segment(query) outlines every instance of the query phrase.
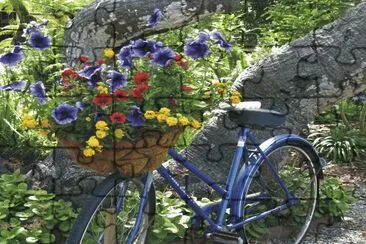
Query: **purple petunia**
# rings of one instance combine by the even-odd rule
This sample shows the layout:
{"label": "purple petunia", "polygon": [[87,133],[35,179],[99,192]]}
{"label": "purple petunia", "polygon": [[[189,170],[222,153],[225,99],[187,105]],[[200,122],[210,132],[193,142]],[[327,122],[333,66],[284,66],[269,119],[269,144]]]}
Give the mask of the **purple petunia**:
{"label": "purple petunia", "polygon": [[80,71],[78,73],[80,76],[85,78],[89,80],[91,79],[94,74],[102,69],[103,68],[99,65],[94,65],[96,66],[87,66],[85,67]]}
{"label": "purple petunia", "polygon": [[116,71],[110,71],[107,76],[109,79],[106,81],[109,85],[110,83],[110,88],[111,92],[113,92],[117,89],[125,87],[127,84],[127,77],[121,73]]}
{"label": "purple petunia", "polygon": [[232,47],[229,43],[224,40],[220,32],[211,32],[210,34],[212,38],[212,39],[217,40],[220,46],[221,47],[227,50],[228,51],[230,51]]}
{"label": "purple petunia", "polygon": [[196,41],[203,43],[204,43],[209,40],[210,40],[210,37],[207,33],[203,32],[199,32],[198,37],[197,36]]}
{"label": "purple petunia", "polygon": [[137,126],[141,126],[144,122],[144,115],[141,111],[139,107],[135,106],[132,106],[130,112],[127,117],[127,120],[132,123],[130,124],[135,127]]}
{"label": "purple petunia", "polygon": [[2,86],[0,86],[0,92],[1,90],[4,91],[23,91],[27,84],[27,82],[25,81],[16,81],[18,82],[14,82],[10,84]]}
{"label": "purple petunia", "polygon": [[117,56],[118,58],[121,62],[121,66],[124,68],[131,68],[132,66],[132,48],[130,45],[122,48],[121,49]]}
{"label": "purple petunia", "polygon": [[189,40],[184,47],[184,53],[188,56],[193,57],[191,58],[196,59],[204,57],[208,55],[208,49],[209,49],[207,44],[198,40]]}
{"label": "purple petunia", "polygon": [[144,57],[146,56],[150,53],[154,53],[156,50],[156,41],[150,40],[146,40],[139,39],[134,42],[132,46],[133,53],[138,57]]}
{"label": "purple petunia", "polygon": [[92,89],[96,88],[97,87],[97,83],[103,81],[102,77],[101,76],[100,72],[96,72],[96,74],[95,72],[87,82],[88,86]]}
{"label": "purple petunia", "polygon": [[29,22],[27,26],[23,31],[23,36],[29,35],[35,32],[39,32],[47,26],[49,21],[47,20],[46,19],[43,23],[39,24],[37,22],[33,21]]}
{"label": "purple petunia", "polygon": [[29,42],[31,47],[41,50],[49,48],[51,44],[51,38],[48,36],[43,34],[43,33],[35,31],[37,32],[31,32]]}
{"label": "purple petunia", "polygon": [[174,59],[176,55],[174,51],[172,49],[168,48],[164,48],[160,49],[155,53],[154,54],[152,62],[161,66],[165,66],[168,65],[170,60]]}
{"label": "purple petunia", "polygon": [[153,13],[149,18],[148,20],[148,24],[150,24],[154,29],[160,22],[162,17],[162,13],[161,10],[156,8]]}
{"label": "purple petunia", "polygon": [[24,56],[22,50],[22,49],[20,46],[16,45],[11,52],[3,54],[0,57],[0,63],[7,66],[11,67],[16,65],[17,64],[22,60]]}
{"label": "purple petunia", "polygon": [[35,83],[30,85],[30,92],[33,97],[39,99],[40,104],[42,105],[46,103],[47,101],[47,99],[45,91],[45,87],[42,81],[39,81]]}
{"label": "purple petunia", "polygon": [[78,108],[65,103],[60,105],[53,110],[51,114],[52,117],[58,124],[63,125],[71,123],[76,120],[77,120],[77,116]]}

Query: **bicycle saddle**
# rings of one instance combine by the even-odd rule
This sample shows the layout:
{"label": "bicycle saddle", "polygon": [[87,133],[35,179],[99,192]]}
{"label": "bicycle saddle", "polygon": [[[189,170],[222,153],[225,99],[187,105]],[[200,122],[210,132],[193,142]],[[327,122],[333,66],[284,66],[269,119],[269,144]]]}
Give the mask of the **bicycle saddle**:
{"label": "bicycle saddle", "polygon": [[245,127],[275,127],[280,125],[285,122],[286,114],[272,110],[264,109],[259,108],[261,106],[260,102],[241,102],[240,104],[233,105],[226,103],[221,103],[219,106],[220,110],[224,110],[228,115],[229,119],[240,126]]}

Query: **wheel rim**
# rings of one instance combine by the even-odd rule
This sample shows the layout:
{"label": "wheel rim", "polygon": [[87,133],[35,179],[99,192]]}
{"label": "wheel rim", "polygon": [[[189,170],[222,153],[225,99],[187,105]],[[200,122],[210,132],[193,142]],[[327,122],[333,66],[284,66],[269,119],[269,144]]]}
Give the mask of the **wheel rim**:
{"label": "wheel rim", "polygon": [[[288,186],[289,190],[295,198],[299,198],[299,201],[288,209],[279,213],[271,215],[264,219],[256,221],[245,226],[242,232],[248,243],[299,243],[303,238],[311,222],[316,206],[318,182],[314,165],[308,154],[301,148],[294,146],[282,146],[269,153],[268,158],[273,164],[284,182]],[[252,178],[246,196],[255,200],[245,200],[244,218],[246,219],[257,214],[274,208],[285,203],[287,196],[275,179],[267,163],[262,163],[254,177]],[[258,196],[262,196],[268,200],[259,200]]]}
{"label": "wheel rim", "polygon": [[[117,243],[121,244],[123,243],[127,243],[128,237],[134,225],[138,210],[140,201],[140,196],[143,188],[143,184],[140,181],[132,179],[120,182],[117,182],[116,186],[107,193],[106,196],[98,196],[103,198],[93,213],[82,236],[80,243],[85,244],[94,243],[108,243],[112,244]],[[150,224],[150,216],[153,214],[149,212],[150,206],[149,201],[147,201],[143,214],[139,231],[136,238],[133,243],[145,243],[145,242]],[[123,203],[120,207],[120,211],[115,214],[118,196],[122,194],[124,197]],[[120,190],[125,186],[125,192]]]}

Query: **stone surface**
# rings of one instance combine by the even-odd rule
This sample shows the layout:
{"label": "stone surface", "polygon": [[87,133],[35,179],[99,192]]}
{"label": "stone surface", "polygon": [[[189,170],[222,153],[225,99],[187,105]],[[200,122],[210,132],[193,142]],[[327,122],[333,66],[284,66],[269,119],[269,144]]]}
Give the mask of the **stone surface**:
{"label": "stone surface", "polygon": [[[239,0],[212,0],[208,1],[200,0],[151,0],[147,1],[143,0],[105,0],[103,1],[96,1],[81,11],[68,25],[65,31],[64,44],[66,47],[64,51],[67,58],[67,62],[71,64],[78,59],[81,54],[86,55],[92,59],[96,59],[101,57],[105,47],[115,48],[127,43],[131,40],[166,31],[173,28],[178,28],[210,14],[217,12],[230,12],[237,4]],[[155,28],[147,24],[150,16],[156,8],[160,9],[164,16],[162,22]]]}

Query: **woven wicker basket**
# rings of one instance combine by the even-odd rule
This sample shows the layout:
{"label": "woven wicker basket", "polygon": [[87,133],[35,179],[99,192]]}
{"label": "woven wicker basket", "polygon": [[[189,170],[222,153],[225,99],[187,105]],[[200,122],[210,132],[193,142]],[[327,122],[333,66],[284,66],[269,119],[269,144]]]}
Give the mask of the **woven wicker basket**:
{"label": "woven wicker basket", "polygon": [[104,175],[113,172],[117,169],[124,175],[129,176],[133,176],[152,171],[158,168],[165,159],[169,148],[176,143],[184,128],[173,128],[169,131],[164,133],[154,130],[147,130],[143,132],[141,137],[132,142],[129,140],[122,140],[116,143],[113,148],[103,148],[102,152],[97,153],[92,157],[84,157],[81,149],[82,147],[80,142],[71,140],[67,138],[59,136],[58,138],[63,147],[67,148],[73,160],[82,166]]}

